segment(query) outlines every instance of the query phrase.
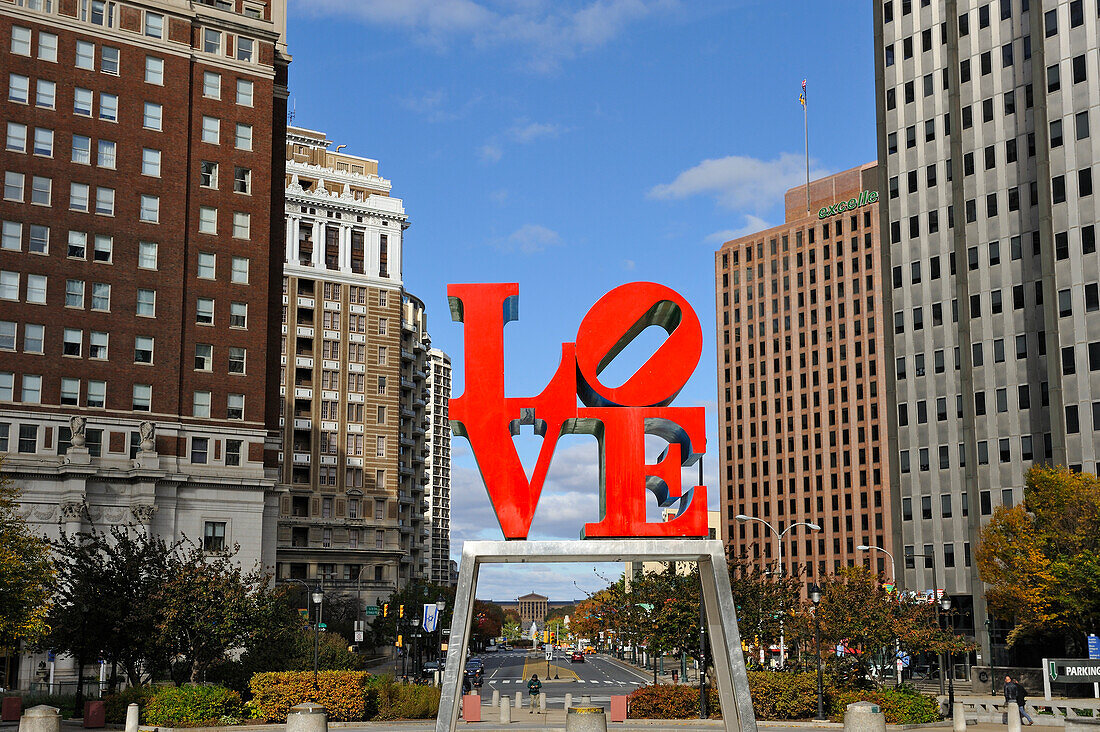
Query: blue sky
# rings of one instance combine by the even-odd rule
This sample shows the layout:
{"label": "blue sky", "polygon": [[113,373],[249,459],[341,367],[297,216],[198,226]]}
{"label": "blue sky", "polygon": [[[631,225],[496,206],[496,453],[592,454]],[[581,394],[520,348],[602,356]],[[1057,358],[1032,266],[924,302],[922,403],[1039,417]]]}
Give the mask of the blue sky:
{"label": "blue sky", "polygon": [[[625,281],[648,280],[671,286],[693,303],[703,325],[704,347],[701,364],[676,404],[708,408],[708,451],[705,464],[712,508],[718,505],[713,252],[724,240],[782,222],[782,193],[804,179],[803,120],[798,98],[802,78],[808,79],[811,165],[817,174],[842,170],[875,159],[871,3],[861,0],[792,1],[686,0],[291,0],[289,47],[294,59],[290,75],[295,124],[325,132],[350,153],[376,158],[410,216],[403,263],[406,287],[427,302],[432,342],[455,358],[455,396],[462,390],[462,326],[450,321],[446,297],[447,282],[519,282],[521,319],[505,329],[508,395],[537,395],[556,369],[561,342],[573,340],[584,313],[602,294]],[[597,521],[595,447],[591,438],[560,441],[533,527],[532,538],[575,538],[584,521]],[[483,570],[478,596],[506,600],[532,589],[565,600],[605,584],[593,570],[546,566]],[[452,528],[455,552],[466,538],[499,538],[500,534],[466,442],[455,439]],[[648,331],[610,367],[607,380],[625,379],[659,341]],[[601,567],[599,573],[614,578],[621,568]]]}

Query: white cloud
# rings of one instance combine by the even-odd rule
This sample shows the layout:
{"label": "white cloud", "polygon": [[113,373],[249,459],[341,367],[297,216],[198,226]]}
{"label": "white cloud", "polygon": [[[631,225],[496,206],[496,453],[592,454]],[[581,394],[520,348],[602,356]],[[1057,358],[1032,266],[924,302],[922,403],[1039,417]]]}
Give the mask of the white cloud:
{"label": "white cloud", "polygon": [[376,26],[403,29],[424,43],[442,48],[461,41],[481,47],[513,46],[520,47],[527,64],[537,71],[555,70],[561,62],[606,44],[624,31],[626,27],[655,13],[676,8],[680,0],[575,0],[568,2],[538,0],[504,3],[491,0],[293,0],[297,10],[314,14],[348,16]]}
{"label": "white cloud", "polygon": [[473,95],[461,102],[454,101],[449,93],[443,89],[432,89],[416,95],[412,95],[401,98],[399,102],[403,107],[426,118],[430,122],[436,123],[443,122],[451,122],[466,117],[483,98],[480,94]]}
{"label": "white cloud", "polygon": [[489,197],[492,202],[498,205],[504,205],[508,199],[510,194],[507,189],[502,188],[493,191],[489,193]]}
{"label": "white cloud", "polygon": [[498,247],[504,251],[518,251],[524,254],[533,254],[561,244],[560,235],[555,231],[539,224],[525,224],[508,236]]}
{"label": "white cloud", "polygon": [[514,141],[521,144],[526,144],[544,137],[556,137],[563,131],[561,126],[553,123],[521,122],[509,130],[508,135]]}
{"label": "white cloud", "polygon": [[[712,195],[718,204],[726,208],[759,211],[770,209],[791,188],[805,183],[805,158],[795,153],[782,153],[778,158],[769,161],[743,156],[729,156],[717,159],[708,159],[681,173],[670,183],[654,186],[649,192],[650,198],[665,199],[682,199],[698,195]],[[811,167],[811,178],[819,178],[828,174],[827,170]]]}
{"label": "white cloud", "polygon": [[629,259],[624,259],[622,263],[623,269],[627,271],[632,271],[636,269],[636,261]]}
{"label": "white cloud", "polygon": [[726,229],[715,232],[705,237],[706,242],[712,244],[722,244],[728,241],[750,235],[772,227],[773,226],[758,216],[748,214],[744,216],[745,224],[741,227],[737,229]]}
{"label": "white cloud", "polygon": [[499,162],[503,154],[503,150],[497,145],[486,143],[479,148],[478,151],[479,156],[483,162],[494,163]]}

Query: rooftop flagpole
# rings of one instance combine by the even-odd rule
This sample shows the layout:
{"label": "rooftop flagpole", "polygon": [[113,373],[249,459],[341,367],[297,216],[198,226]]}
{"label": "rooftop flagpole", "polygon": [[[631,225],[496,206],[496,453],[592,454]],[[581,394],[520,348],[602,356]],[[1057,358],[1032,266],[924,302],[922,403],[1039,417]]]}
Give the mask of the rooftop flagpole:
{"label": "rooftop flagpole", "polygon": [[800,102],[804,112],[805,159],[806,173],[806,208],[808,214],[810,211],[810,184],[809,161],[808,132],[808,117],[806,93],[807,80],[803,78],[802,85],[802,91],[800,97]]}

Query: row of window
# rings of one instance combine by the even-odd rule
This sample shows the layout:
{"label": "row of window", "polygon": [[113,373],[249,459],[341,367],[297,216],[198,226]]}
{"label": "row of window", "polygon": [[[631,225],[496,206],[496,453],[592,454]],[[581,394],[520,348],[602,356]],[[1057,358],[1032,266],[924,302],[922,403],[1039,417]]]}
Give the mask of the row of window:
{"label": "row of window", "polygon": [[[1036,459],[1032,435],[1025,435],[1020,438],[1019,456],[1022,461],[1029,461]],[[1000,463],[1010,463],[1013,458],[1010,438],[998,438],[996,445]],[[917,469],[922,472],[931,471],[930,450],[926,446],[917,449]],[[938,450],[938,470],[947,470],[951,468],[950,445],[939,445]],[[977,457],[978,465],[990,465],[989,442],[981,439],[977,444]],[[902,474],[912,473],[911,453],[909,449],[899,451],[899,469]],[[959,443],[957,449],[957,467],[966,467],[966,453],[965,444]],[[1052,452],[1051,436],[1048,432],[1044,437],[1044,455],[1050,456]],[[1100,429],[1100,422],[1095,428]],[[1078,433],[1079,428],[1072,430]]]}
{"label": "row of window", "polygon": [[[744,255],[743,260],[746,264],[753,262],[754,248],[757,260],[765,259],[764,242],[758,242],[754,245],[750,243],[743,248],[732,248],[723,252],[722,269],[730,267],[730,255],[732,255],[732,265],[737,268],[741,260],[742,250]],[[843,233],[843,217],[839,217],[831,222],[826,221],[821,224],[823,239],[829,239],[832,231],[838,238],[836,249],[836,257],[843,255],[843,241],[839,240]],[[859,226],[859,217],[854,215],[849,217],[849,233],[857,233]],[[778,241],[773,237],[768,244],[770,256],[774,258],[778,253]],[[872,226],[871,212],[866,210],[863,214],[863,226],[866,230]],[[803,244],[803,231],[795,231],[795,248],[801,248]],[[785,254],[790,248],[789,235],[782,235],[782,250]],[[816,228],[809,228],[808,233],[808,244],[814,244]],[[851,252],[858,252],[858,239],[853,237],[851,241]],[[815,264],[815,250],[808,250],[807,254],[810,264]],[[803,252],[799,251],[796,254],[798,268],[802,266]],[[752,279],[752,266],[745,270],[747,282]],[[829,259],[829,248],[826,244],[823,250],[823,259]],[[784,256],[784,272],[789,268],[789,260]],[[864,240],[866,246],[870,248],[870,238]],[[763,278],[763,272],[761,268],[759,276]],[[735,284],[739,281],[735,272]]]}
{"label": "row of window", "polygon": [[[24,234],[25,228],[27,233],[26,242],[28,252],[36,254],[49,254],[51,231],[49,226],[32,224],[25,227],[22,222],[3,220],[0,224],[0,250],[13,251],[21,251],[25,241]],[[66,257],[72,259],[89,260],[97,263],[108,264],[114,263],[114,236],[69,230],[66,246]],[[137,265],[139,269],[156,270],[158,261],[158,245],[154,242],[142,242],[138,243]]]}
{"label": "row of window", "polygon": [[[906,569],[915,569],[915,556],[920,556],[924,558],[924,569],[934,569],[934,544],[924,544],[920,555],[915,555],[915,547],[911,545],[904,546],[904,564]],[[943,543],[942,548],[943,568],[952,568],[956,567],[955,543]],[[964,567],[970,568],[972,562],[971,551],[971,546],[969,542],[963,542]]]}

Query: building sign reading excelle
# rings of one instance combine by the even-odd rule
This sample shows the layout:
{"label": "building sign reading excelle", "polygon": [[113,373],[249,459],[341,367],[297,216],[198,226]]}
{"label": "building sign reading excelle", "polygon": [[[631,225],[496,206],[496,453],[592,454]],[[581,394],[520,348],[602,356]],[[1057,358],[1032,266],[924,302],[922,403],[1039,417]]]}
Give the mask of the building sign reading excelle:
{"label": "building sign reading excelle", "polygon": [[879,195],[877,191],[862,191],[857,198],[853,198],[846,201],[841,201],[831,206],[824,207],[819,210],[819,219],[823,219],[848,211],[868,205],[876,203],[879,199]]}

